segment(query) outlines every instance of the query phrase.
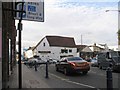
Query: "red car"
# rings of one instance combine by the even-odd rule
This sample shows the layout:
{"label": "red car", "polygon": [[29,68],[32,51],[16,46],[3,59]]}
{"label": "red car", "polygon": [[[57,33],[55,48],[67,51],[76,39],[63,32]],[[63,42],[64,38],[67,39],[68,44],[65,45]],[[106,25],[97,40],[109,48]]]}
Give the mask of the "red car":
{"label": "red car", "polygon": [[67,57],[63,58],[59,61],[57,62],[55,66],[56,66],[56,71],[63,71],[65,75],[68,75],[69,73],[78,72],[82,72],[83,74],[87,74],[90,69],[90,66],[88,62],[84,60],[80,57]]}

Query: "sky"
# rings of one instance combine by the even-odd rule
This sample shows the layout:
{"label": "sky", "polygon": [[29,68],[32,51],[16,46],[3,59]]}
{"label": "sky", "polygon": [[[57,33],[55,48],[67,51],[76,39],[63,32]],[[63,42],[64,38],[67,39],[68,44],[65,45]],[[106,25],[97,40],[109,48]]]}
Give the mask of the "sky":
{"label": "sky", "polygon": [[[117,38],[118,22],[118,12],[113,10],[118,10],[118,1],[120,0],[102,0],[102,3],[101,0],[44,0],[44,17],[45,21],[43,22],[27,21],[23,20],[22,23],[23,23],[22,38],[22,44],[23,48],[31,47],[37,45],[38,42],[44,37],[48,35],[55,35],[59,36],[72,37],[75,39],[75,43],[80,46],[81,42],[81,34],[82,36],[82,44],[86,45],[93,45],[94,43],[98,43],[102,44],[106,43],[109,46],[117,46],[118,42]],[[105,11],[108,10],[112,10],[108,12]],[[16,26],[18,22],[16,20]]]}

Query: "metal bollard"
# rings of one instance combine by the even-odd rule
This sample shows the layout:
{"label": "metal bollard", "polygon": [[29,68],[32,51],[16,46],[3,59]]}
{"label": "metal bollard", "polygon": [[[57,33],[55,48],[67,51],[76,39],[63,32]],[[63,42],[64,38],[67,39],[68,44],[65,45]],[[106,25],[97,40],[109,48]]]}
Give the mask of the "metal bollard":
{"label": "metal bollard", "polygon": [[110,67],[108,67],[106,72],[107,76],[106,75],[107,81],[107,90],[113,90],[113,89],[112,76],[112,71]]}
{"label": "metal bollard", "polygon": [[34,64],[35,70],[36,72],[37,70],[37,62],[35,60],[35,66]]}
{"label": "metal bollard", "polygon": [[46,78],[50,78],[48,76],[48,60],[46,63]]}

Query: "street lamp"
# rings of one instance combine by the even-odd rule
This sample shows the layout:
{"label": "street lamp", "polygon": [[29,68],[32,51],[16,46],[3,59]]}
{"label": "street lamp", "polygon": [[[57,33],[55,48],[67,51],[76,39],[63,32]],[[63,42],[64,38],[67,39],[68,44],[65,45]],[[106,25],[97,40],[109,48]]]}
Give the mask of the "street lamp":
{"label": "street lamp", "polygon": [[[120,43],[119,45],[120,40],[118,38],[118,51],[120,51]],[[106,12],[112,11],[116,11],[120,13],[120,10],[106,10]],[[119,22],[119,17],[118,20]],[[119,29],[118,28],[118,30],[119,30]],[[119,35],[119,34],[118,33],[118,35]]]}
{"label": "street lamp", "polygon": [[120,10],[106,10],[106,12],[113,11],[115,11],[120,12]]}

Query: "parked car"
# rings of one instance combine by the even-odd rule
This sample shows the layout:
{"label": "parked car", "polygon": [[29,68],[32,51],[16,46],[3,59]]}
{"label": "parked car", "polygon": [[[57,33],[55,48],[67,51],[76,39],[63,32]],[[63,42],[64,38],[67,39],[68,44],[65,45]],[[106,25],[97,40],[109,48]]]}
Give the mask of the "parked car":
{"label": "parked car", "polygon": [[113,51],[115,52],[109,52],[99,53],[98,56],[98,65],[100,69],[108,69],[106,68],[111,67],[112,71],[119,71],[120,73],[120,52],[117,52]]}
{"label": "parked car", "polygon": [[54,64],[58,61],[55,59],[49,58],[48,61],[49,64]]}
{"label": "parked car", "polygon": [[30,66],[31,67],[35,65],[35,63],[38,65],[45,63],[43,64],[47,63],[46,62],[40,58],[29,58],[31,59],[27,59],[29,60],[27,61],[23,64]]}
{"label": "parked car", "polygon": [[92,60],[91,58],[91,66],[94,67],[98,67],[98,62],[97,58],[93,58]]}
{"label": "parked car", "polygon": [[90,66],[88,62],[84,60],[80,57],[66,57],[64,58],[63,58],[59,61],[57,62],[55,66],[56,66],[56,71],[60,71],[64,72],[65,75],[68,75],[69,73],[78,72],[82,72],[83,74],[87,74],[90,69]]}

